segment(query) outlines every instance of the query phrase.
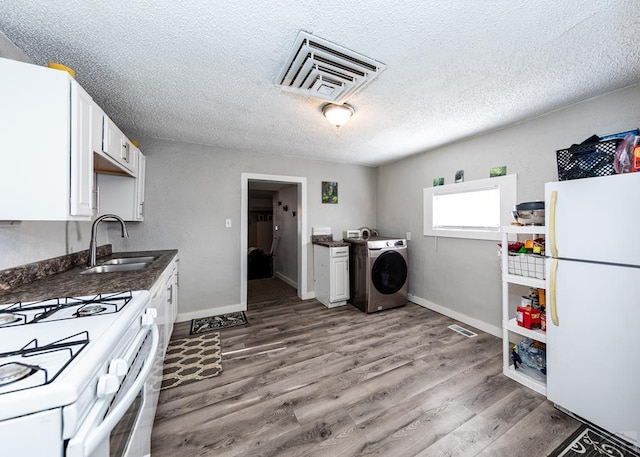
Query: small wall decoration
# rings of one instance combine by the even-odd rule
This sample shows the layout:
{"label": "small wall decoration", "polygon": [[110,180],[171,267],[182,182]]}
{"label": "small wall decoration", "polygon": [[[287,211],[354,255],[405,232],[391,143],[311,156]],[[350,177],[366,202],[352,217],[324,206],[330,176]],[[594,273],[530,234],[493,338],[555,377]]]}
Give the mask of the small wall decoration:
{"label": "small wall decoration", "polygon": [[337,204],[338,202],[338,182],[328,182],[322,181],[322,203]]}
{"label": "small wall decoration", "polygon": [[438,178],[434,178],[433,181],[433,187],[440,186],[444,185],[444,177],[440,177]]}
{"label": "small wall decoration", "polygon": [[464,170],[458,170],[455,174],[455,183],[459,183],[464,181]]}
{"label": "small wall decoration", "polygon": [[499,176],[505,176],[507,172],[507,167],[505,166],[499,166],[501,167],[496,167],[490,168],[490,178],[496,177]]}

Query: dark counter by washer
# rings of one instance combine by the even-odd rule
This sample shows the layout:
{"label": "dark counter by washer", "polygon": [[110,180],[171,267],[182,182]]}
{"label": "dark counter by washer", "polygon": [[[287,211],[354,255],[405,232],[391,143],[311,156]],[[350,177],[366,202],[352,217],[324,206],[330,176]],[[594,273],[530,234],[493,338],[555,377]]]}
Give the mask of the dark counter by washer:
{"label": "dark counter by washer", "polygon": [[343,241],[334,241],[331,237],[331,235],[312,235],[312,244],[317,245],[328,247],[342,247],[349,245]]}

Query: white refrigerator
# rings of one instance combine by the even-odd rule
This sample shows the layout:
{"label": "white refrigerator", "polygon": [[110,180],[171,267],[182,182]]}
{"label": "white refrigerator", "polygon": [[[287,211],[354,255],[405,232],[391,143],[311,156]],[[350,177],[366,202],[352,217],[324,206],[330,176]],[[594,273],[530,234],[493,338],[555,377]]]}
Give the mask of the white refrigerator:
{"label": "white refrigerator", "polygon": [[547,397],[556,405],[636,445],[640,442],[640,173],[627,174],[550,183],[545,184],[547,296]]}

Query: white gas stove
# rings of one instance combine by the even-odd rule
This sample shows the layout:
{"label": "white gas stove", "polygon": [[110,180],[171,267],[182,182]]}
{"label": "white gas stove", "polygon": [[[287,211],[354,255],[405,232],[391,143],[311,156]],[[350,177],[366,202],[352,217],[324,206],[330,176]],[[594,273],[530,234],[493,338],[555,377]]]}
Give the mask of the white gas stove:
{"label": "white gas stove", "polygon": [[155,311],[148,309],[149,295],[145,290],[74,298],[59,298],[35,302],[0,305],[0,440],[3,444],[3,455],[68,457],[141,456],[148,452],[150,435],[162,366],[157,327],[154,321]]}

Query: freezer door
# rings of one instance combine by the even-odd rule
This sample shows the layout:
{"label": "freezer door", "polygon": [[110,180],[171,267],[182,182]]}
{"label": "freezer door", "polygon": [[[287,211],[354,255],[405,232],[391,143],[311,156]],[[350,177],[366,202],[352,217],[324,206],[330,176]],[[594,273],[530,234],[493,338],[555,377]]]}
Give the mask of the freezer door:
{"label": "freezer door", "polygon": [[640,225],[640,212],[637,208],[637,199],[640,194],[640,173],[626,174],[549,183],[545,184],[546,252],[548,256],[570,259],[578,259],[628,265],[640,265],[640,244],[638,232]]}
{"label": "freezer door", "polygon": [[640,282],[640,268],[625,267],[563,260],[547,259],[547,386],[548,399],[558,405],[591,422],[636,444],[640,435],[640,366],[638,352],[640,348],[640,332],[638,326],[640,303],[637,286]]}

